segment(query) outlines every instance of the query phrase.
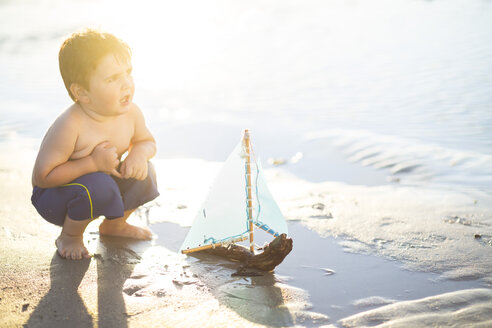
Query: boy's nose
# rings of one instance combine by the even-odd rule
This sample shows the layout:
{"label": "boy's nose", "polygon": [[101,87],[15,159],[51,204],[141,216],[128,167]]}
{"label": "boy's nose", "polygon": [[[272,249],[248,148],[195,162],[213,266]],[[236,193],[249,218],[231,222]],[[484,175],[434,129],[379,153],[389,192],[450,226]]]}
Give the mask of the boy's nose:
{"label": "boy's nose", "polygon": [[128,76],[124,78],[122,85],[122,89],[124,90],[133,88],[134,83],[133,80],[132,76]]}

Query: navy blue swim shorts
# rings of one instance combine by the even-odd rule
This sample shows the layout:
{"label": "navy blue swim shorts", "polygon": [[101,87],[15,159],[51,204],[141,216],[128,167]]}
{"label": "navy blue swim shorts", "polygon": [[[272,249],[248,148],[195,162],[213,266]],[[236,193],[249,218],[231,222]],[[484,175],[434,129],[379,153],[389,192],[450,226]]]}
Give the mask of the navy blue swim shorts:
{"label": "navy blue swim shorts", "polygon": [[80,177],[69,183],[59,187],[49,188],[34,187],[31,199],[32,203],[40,215],[48,221],[62,227],[66,216],[74,220],[82,220],[104,216],[108,219],[114,219],[124,216],[124,211],[134,209],[156,198],[159,194],[157,187],[155,169],[149,161],[148,166],[148,175],[144,180],[128,179],[122,179],[100,172],[91,173]]}

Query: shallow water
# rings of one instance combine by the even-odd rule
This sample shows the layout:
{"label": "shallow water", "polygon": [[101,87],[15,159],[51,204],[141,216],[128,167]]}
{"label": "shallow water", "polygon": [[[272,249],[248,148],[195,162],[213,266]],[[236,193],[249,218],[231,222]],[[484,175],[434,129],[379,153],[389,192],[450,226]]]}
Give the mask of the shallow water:
{"label": "shallow water", "polygon": [[481,286],[478,281],[453,281],[440,279],[438,274],[412,271],[403,269],[402,264],[396,261],[391,261],[372,255],[364,255],[344,252],[343,248],[339,243],[341,239],[329,238],[321,238],[314,232],[307,229],[298,223],[289,224],[289,233],[294,240],[309,241],[296,243],[293,251],[277,269],[276,274],[289,277],[289,284],[308,290],[313,306],[313,311],[327,314],[333,321],[337,321],[350,315],[400,301],[418,299],[447,292],[471,288],[477,288]]}
{"label": "shallow water", "polygon": [[[304,156],[293,172],[312,181],[333,180],[372,185],[390,182],[438,186],[445,189],[470,189],[491,192],[492,120],[492,32],[492,2],[482,0],[422,1],[399,0],[347,1],[309,1],[231,2],[227,1],[174,3],[143,1],[136,5],[131,1],[5,1],[0,4],[0,140],[15,140],[31,137],[37,144],[52,121],[70,102],[58,73],[57,52],[63,38],[71,32],[84,26],[97,26],[113,32],[131,44],[137,92],[135,100],[143,109],[159,144],[159,158],[194,157],[223,161],[245,126],[251,128],[262,156],[287,159],[300,151]],[[356,174],[337,175],[337,166],[322,167],[318,162],[340,157],[352,160]]]}
{"label": "shallow water", "polygon": [[[442,279],[439,274],[411,271],[402,268],[402,264],[396,261],[391,261],[372,255],[366,255],[346,253],[340,243],[341,239],[331,238],[322,238],[298,222],[289,222],[289,235],[294,241],[293,250],[275,270],[274,277],[271,281],[272,286],[277,282],[285,283],[308,292],[309,296],[308,300],[311,304],[310,311],[327,315],[332,323],[357,313],[377,308],[383,305],[409,300],[414,300],[449,292],[465,289],[482,287],[481,283],[475,280],[455,281]],[[150,227],[159,237],[155,244],[162,246],[177,253],[188,229],[172,223],[156,223]],[[255,238],[260,245],[272,240],[257,234]],[[220,267],[224,262],[217,257],[215,266]],[[303,326],[317,326],[314,322],[303,322]],[[213,260],[207,259],[208,265]],[[241,280],[236,283],[241,285]]]}

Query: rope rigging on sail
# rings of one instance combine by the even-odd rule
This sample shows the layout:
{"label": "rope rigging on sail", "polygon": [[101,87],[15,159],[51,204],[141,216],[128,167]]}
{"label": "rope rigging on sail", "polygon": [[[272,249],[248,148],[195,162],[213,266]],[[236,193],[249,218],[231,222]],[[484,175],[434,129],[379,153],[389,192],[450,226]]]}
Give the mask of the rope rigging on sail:
{"label": "rope rigging on sail", "polygon": [[[279,208],[268,189],[264,175],[252,147],[248,130],[246,130],[242,139],[228,158],[215,180],[206,199],[197,214],[190,230],[181,248],[182,253],[189,253],[231,244],[248,239],[250,240],[250,251],[254,253],[253,227],[255,226],[271,234],[276,237],[282,233],[287,233],[287,226],[284,218]],[[246,215],[241,214],[246,210]]]}

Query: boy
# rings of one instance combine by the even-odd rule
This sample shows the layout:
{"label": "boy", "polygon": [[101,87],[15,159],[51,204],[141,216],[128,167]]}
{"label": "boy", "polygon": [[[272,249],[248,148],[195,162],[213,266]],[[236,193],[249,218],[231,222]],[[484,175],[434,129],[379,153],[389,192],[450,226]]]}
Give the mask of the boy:
{"label": "boy", "polygon": [[[152,238],[151,230],[127,224],[126,220],[136,208],[158,196],[154,169],[148,161],[156,152],[155,140],[147,128],[141,111],[132,101],[134,93],[134,85],[131,73],[131,52],[128,46],[113,35],[92,30],[72,34],[62,45],[59,54],[60,71],[66,88],[74,103],[57,118],[44,137],[34,166],[32,178],[33,189],[32,202],[40,215],[49,222],[63,227],[55,243],[59,254],[66,259],[76,260],[91,257],[83,243],[83,233],[89,221],[100,216],[106,217],[99,227],[100,234],[148,240]],[[127,157],[120,163],[121,156],[128,151]]]}

